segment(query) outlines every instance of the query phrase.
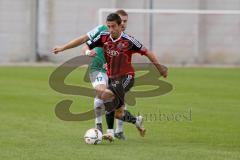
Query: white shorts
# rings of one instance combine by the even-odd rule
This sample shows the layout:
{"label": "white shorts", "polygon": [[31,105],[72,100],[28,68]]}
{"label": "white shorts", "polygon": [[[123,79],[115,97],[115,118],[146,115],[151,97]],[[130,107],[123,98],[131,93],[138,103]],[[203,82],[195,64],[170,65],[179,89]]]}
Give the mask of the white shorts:
{"label": "white shorts", "polygon": [[103,84],[107,86],[108,86],[108,78],[107,74],[102,72],[97,71],[93,71],[95,72],[90,73],[90,78],[93,88],[94,88],[98,85]]}

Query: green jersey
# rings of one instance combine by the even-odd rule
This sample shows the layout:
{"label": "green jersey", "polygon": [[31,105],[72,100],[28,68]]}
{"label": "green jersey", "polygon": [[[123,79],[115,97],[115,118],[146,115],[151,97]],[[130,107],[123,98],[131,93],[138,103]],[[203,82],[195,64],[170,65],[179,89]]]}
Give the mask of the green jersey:
{"label": "green jersey", "polygon": [[[90,72],[99,71],[105,73],[106,73],[106,71],[104,67],[104,65],[106,62],[104,55],[104,52],[102,48],[101,47],[98,47],[94,48],[94,49],[96,53],[96,56],[94,57],[91,65],[90,66]],[[106,31],[108,30],[107,26],[104,25],[100,25],[98,26],[92,30],[87,33],[88,36],[91,42],[92,41],[101,33],[99,32]]]}

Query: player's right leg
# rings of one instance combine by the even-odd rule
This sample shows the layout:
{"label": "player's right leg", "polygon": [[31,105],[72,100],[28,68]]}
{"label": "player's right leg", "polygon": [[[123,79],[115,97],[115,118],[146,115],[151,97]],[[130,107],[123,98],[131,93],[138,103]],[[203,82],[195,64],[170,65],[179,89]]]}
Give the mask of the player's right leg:
{"label": "player's right leg", "polygon": [[[100,99],[103,94],[104,91],[105,93],[108,83],[108,78],[106,74],[106,73],[95,71],[90,74],[90,79],[92,83],[93,87],[96,91],[96,96],[94,102],[95,117],[95,122],[96,128],[100,130],[103,133],[102,128],[102,118],[104,106],[104,101],[101,99]],[[114,111],[110,112],[106,112],[106,118],[108,130],[107,128],[107,134],[103,134],[103,138],[104,139],[109,140],[111,143],[114,139],[114,131],[113,127],[114,123]]]}
{"label": "player's right leg", "polygon": [[[123,125],[124,122],[122,120],[118,119],[116,119],[116,126],[115,133],[114,134],[115,138],[122,140],[126,140],[126,138],[124,134]],[[127,108],[125,104],[124,109],[125,111]]]}
{"label": "player's right leg", "polygon": [[91,73],[90,74],[90,79],[93,87],[96,91],[96,96],[94,100],[94,104],[95,118],[95,124],[96,128],[103,132],[102,129],[102,115],[104,111],[104,101],[99,98],[103,91],[106,89],[108,81],[108,78],[106,74],[98,71],[96,71]]}
{"label": "player's right leg", "polygon": [[102,132],[103,132],[102,125],[102,113],[104,112],[103,101],[97,97],[95,97],[94,102],[95,119],[95,127],[101,131]]}

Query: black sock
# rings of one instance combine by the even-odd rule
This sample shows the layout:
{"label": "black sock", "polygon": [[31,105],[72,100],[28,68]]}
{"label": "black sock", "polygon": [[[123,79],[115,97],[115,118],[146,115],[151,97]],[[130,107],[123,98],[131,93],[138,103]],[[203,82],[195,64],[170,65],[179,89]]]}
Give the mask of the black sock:
{"label": "black sock", "polygon": [[108,128],[109,129],[113,129],[114,125],[114,118],[115,112],[113,111],[109,112],[105,112],[107,113],[105,115]]}
{"label": "black sock", "polygon": [[120,102],[118,98],[116,98],[112,101],[108,102],[104,102],[105,110],[108,112],[115,111],[115,109],[119,106]]}
{"label": "black sock", "polygon": [[119,119],[122,120],[122,121],[131,123],[135,124],[136,122],[136,117],[131,114],[128,110],[124,110],[124,116]]}
{"label": "black sock", "polygon": [[96,126],[97,129],[101,131],[101,133],[103,133],[102,124],[103,123],[97,123]]}

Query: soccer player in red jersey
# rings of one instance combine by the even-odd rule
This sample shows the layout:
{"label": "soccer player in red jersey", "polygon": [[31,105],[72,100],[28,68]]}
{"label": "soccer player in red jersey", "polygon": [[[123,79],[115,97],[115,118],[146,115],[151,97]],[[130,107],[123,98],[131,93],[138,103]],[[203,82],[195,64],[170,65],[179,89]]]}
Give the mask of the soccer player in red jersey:
{"label": "soccer player in red jersey", "polygon": [[124,97],[126,92],[130,90],[134,83],[134,70],[131,63],[132,58],[132,54],[138,53],[147,57],[155,66],[163,77],[166,78],[168,74],[166,67],[160,64],[157,58],[154,53],[150,51],[146,48],[138,41],[134,38],[123,32],[122,33],[121,18],[115,13],[110,13],[107,18],[106,23],[109,29],[109,32],[103,32],[96,38],[92,42],[88,43],[88,46],[91,50],[95,47],[103,47],[104,51],[104,55],[107,63],[107,72],[109,79],[109,84],[108,88],[102,93],[100,98],[105,101],[105,110],[109,113],[115,110],[115,117],[126,122],[132,123],[136,126],[139,131],[141,136],[145,136],[145,130],[143,126],[143,116],[134,117],[128,110],[124,110]]}

